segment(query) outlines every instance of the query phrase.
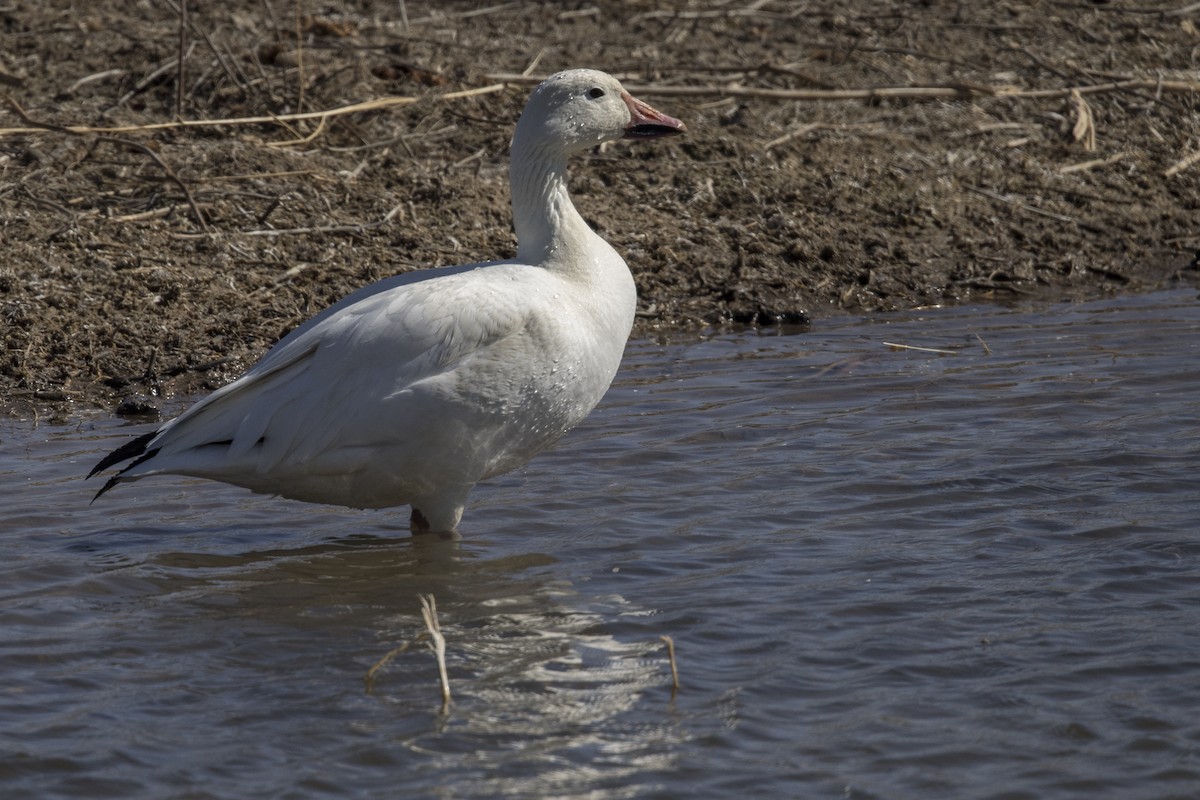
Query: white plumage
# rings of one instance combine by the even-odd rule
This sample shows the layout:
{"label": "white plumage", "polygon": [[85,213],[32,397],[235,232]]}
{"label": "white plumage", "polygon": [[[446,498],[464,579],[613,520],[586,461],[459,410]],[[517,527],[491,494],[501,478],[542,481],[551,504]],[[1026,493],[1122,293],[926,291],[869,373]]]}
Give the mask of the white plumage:
{"label": "white plumage", "polygon": [[582,220],[568,196],[566,177],[568,155],[617,138],[652,138],[684,131],[683,124],[630,97],[613,77],[593,70],[572,70],[553,75],[534,90],[518,122],[512,144],[510,178],[518,253],[515,259],[406,273],[360,289],[294,330],[239,379],[218,390],[160,428],[119,448],[99,463],[92,474],[129,459],[136,459],[106,483],[96,497],[121,482],[166,473],[203,477],[300,500],[372,508],[411,504],[413,530],[454,530],[459,523],[467,495],[478,481],[513,469],[547,447],[584,418],[602,397],[616,372],[633,320],[636,299],[633,281],[624,260]]}

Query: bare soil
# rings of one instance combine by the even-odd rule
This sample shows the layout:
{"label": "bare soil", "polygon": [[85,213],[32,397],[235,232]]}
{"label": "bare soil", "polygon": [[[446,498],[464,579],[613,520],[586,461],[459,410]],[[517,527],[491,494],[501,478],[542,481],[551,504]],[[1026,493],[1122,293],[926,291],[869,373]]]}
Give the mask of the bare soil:
{"label": "bare soil", "polygon": [[636,95],[688,123],[687,136],[661,142],[612,144],[576,161],[572,179],[575,201],[587,219],[625,255],[640,287],[640,330],[732,324],[790,324],[825,315],[963,302],[1085,298],[1197,281],[1200,228],[1200,145],[1200,8],[1185,1],[744,0],[529,3],[368,0],[192,0],[183,20],[176,0],[6,0],[0,17],[0,407],[19,412],[208,390],[229,381],[297,323],[358,286],[412,268],[506,257],[513,253],[506,174],[508,139],[532,81],[561,68],[587,65],[616,73]]}

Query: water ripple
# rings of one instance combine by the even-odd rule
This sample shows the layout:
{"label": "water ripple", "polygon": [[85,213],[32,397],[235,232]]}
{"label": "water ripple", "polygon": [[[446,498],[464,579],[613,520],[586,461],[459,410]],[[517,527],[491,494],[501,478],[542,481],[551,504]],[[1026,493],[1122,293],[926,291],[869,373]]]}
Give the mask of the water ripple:
{"label": "water ripple", "polygon": [[[7,557],[0,567],[0,781],[6,797],[662,797],[795,796],[1008,798],[1189,797],[1199,794],[1200,614],[1200,499],[1194,477],[1200,466],[1200,309],[1191,290],[1093,303],[1010,310],[962,308],[823,322],[801,336],[738,334],[633,343],[617,383],[601,408],[557,449],[477,491],[460,540],[407,536],[403,515],[303,506],[187,479],[138,482],[89,507],[91,487],[78,479],[98,454],[130,432],[104,417],[82,415],[73,426],[0,425],[0,523]],[[434,661],[419,645],[396,656],[364,691],[369,666],[422,631],[416,596],[437,596],[455,699],[448,715],[440,714]],[[661,635],[677,641],[683,689],[673,696]],[[955,351],[953,356],[890,348],[884,341]]]}

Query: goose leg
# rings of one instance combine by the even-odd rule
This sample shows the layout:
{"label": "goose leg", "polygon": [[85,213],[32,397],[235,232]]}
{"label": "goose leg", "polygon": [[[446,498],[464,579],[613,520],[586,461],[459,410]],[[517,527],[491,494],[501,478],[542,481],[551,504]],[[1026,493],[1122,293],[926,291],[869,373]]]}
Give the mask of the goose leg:
{"label": "goose leg", "polygon": [[410,531],[415,534],[428,533],[432,530],[430,524],[422,512],[413,506],[411,513],[410,520]]}

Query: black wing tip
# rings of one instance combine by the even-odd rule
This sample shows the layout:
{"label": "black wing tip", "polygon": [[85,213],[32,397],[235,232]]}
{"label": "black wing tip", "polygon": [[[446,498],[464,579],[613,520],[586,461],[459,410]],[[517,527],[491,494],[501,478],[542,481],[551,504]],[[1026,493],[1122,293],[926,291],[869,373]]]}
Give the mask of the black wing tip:
{"label": "black wing tip", "polygon": [[[91,478],[102,471],[123,461],[143,455],[146,451],[146,447],[158,434],[158,429],[151,432],[137,437],[115,449],[101,460],[88,474],[86,478]],[[106,486],[101,493],[110,488]]]}
{"label": "black wing tip", "polygon": [[102,461],[92,468],[85,478],[85,480],[93,477],[105,469],[117,462],[115,460],[110,462],[111,455],[106,457]]}
{"label": "black wing tip", "polygon": [[109,478],[109,479],[95,495],[88,505],[92,504],[104,494],[116,486],[121,480],[120,474],[119,474]]}
{"label": "black wing tip", "polygon": [[[135,480],[137,476],[130,478],[125,478],[125,473],[134,467],[152,458],[159,452],[158,448],[147,451],[141,452],[139,456],[115,475],[111,477],[92,499],[89,504],[93,503],[102,495],[124,480]],[[146,437],[140,437],[139,439],[129,443],[129,445],[136,444]],[[95,469],[92,474],[102,468],[102,464]]]}
{"label": "black wing tip", "polygon": [[89,505],[93,503],[103,495],[122,482],[124,473],[129,469],[143,462],[157,454],[158,449],[146,450],[147,445],[157,436],[160,431],[156,430],[132,439],[114,450],[102,459],[87,475],[89,479],[108,468],[129,459],[136,459],[117,474],[111,477],[107,481],[90,501]]}

